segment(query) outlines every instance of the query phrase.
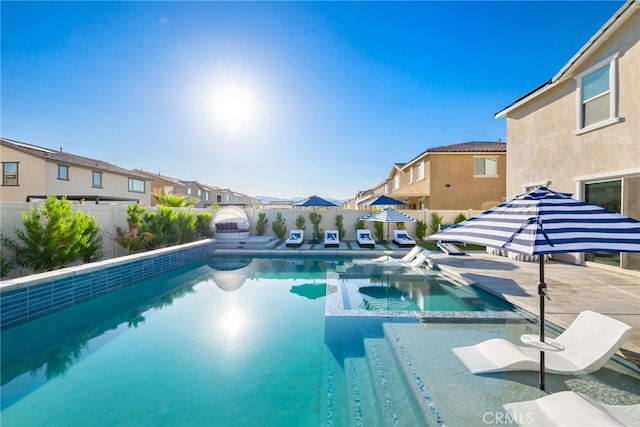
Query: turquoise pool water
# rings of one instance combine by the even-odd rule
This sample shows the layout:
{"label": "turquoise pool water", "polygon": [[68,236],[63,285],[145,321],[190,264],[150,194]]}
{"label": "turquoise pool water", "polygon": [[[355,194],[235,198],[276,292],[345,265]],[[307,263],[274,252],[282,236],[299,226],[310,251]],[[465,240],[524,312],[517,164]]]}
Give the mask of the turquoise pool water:
{"label": "turquoise pool water", "polygon": [[[470,375],[449,349],[495,336],[515,337],[538,328],[525,320],[453,320],[445,318],[420,323],[414,318],[325,316],[327,298],[338,292],[338,285],[351,283],[353,260],[221,258],[189,266],[2,332],[0,421],[3,426],[159,426],[304,426],[481,425],[501,412],[503,403],[540,397],[536,372],[479,376]],[[580,377],[547,376],[547,390],[573,389],[592,393],[607,403],[640,403],[638,374],[612,362],[598,374]]]}

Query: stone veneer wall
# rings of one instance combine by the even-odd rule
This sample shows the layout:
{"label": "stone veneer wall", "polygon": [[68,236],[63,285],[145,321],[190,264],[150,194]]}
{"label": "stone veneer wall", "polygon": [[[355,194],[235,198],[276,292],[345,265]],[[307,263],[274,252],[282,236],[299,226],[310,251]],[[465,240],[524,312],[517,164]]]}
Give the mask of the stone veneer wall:
{"label": "stone veneer wall", "polygon": [[211,255],[215,249],[215,240],[205,240],[161,249],[53,271],[0,282],[0,329],[17,324],[82,302],[107,293],[203,259]]}

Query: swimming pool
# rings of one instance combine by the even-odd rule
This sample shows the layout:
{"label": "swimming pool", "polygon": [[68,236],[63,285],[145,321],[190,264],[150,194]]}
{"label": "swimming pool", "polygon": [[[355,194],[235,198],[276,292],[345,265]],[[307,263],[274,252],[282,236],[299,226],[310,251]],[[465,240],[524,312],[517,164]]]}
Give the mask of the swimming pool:
{"label": "swimming pool", "polygon": [[[535,372],[472,376],[453,355],[451,348],[498,336],[515,337],[538,328],[525,319],[474,318],[459,320],[442,315],[420,323],[412,316],[396,316],[386,311],[360,316],[325,315],[329,300],[342,293],[338,285],[351,283],[349,276],[360,267],[351,259],[276,259],[216,258],[194,264],[9,329],[2,331],[2,356],[1,420],[3,426],[62,425],[122,426],[180,425],[301,426],[480,425],[503,414],[502,403],[541,397]],[[588,392],[605,403],[640,403],[639,374],[611,361],[605,368],[593,375],[574,377],[547,375],[547,391],[570,389]]]}

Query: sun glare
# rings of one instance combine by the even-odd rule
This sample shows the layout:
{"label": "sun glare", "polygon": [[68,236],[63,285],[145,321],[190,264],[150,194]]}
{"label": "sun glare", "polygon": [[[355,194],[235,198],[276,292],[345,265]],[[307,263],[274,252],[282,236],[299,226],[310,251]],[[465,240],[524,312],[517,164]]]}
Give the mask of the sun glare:
{"label": "sun glare", "polygon": [[211,110],[211,118],[217,128],[226,134],[233,136],[241,132],[250,131],[252,127],[256,127],[263,118],[263,104],[258,91],[250,82],[237,78],[225,78],[215,83],[209,95],[209,99]]}
{"label": "sun glare", "polygon": [[217,325],[220,331],[230,338],[237,337],[248,325],[249,320],[246,314],[234,306],[230,307],[217,318]]}

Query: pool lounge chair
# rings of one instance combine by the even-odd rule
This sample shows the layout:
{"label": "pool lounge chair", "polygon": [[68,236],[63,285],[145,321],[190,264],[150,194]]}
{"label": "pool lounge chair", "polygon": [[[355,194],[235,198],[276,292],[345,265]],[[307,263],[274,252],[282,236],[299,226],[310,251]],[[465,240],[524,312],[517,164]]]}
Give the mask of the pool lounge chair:
{"label": "pool lounge chair", "polygon": [[[631,326],[610,317],[588,310],[580,313],[571,325],[560,335],[552,340],[565,348],[561,351],[547,351],[545,355],[545,370],[550,373],[571,375],[591,373],[600,369],[615,353],[631,332]],[[539,350],[529,347],[523,347],[501,338],[494,338],[472,346],[451,349],[473,374],[507,371],[539,371]]]}
{"label": "pool lounge chair", "polygon": [[375,246],[375,242],[372,237],[371,234],[370,230],[366,229],[358,229],[356,232],[357,242],[360,248],[361,247],[370,248],[374,248]]}
{"label": "pool lounge chair", "polygon": [[325,231],[324,242],[324,247],[339,247],[339,234],[337,230],[327,230]]}
{"label": "pool lounge chair", "polygon": [[640,424],[640,404],[632,405],[609,405],[598,402],[582,394],[571,391],[562,391],[533,400],[506,404],[502,405],[515,421],[523,425],[548,426],[636,426]]}
{"label": "pool lounge chair", "polygon": [[301,246],[304,240],[304,231],[302,230],[291,230],[290,233],[289,237],[285,242],[285,246],[288,247],[297,247]]}
{"label": "pool lounge chair", "polygon": [[438,240],[437,245],[442,251],[448,255],[456,255],[458,256],[465,255],[465,252],[461,250],[458,246],[451,242],[439,241]]}
{"label": "pool lounge chair", "polygon": [[416,246],[415,240],[409,236],[405,230],[394,230],[394,234],[393,243],[401,247],[411,247]]}

